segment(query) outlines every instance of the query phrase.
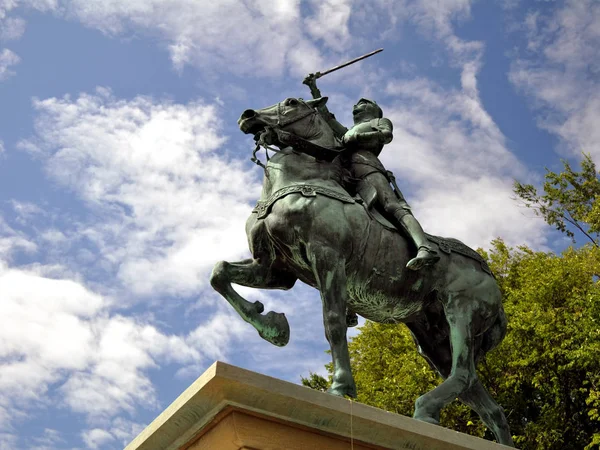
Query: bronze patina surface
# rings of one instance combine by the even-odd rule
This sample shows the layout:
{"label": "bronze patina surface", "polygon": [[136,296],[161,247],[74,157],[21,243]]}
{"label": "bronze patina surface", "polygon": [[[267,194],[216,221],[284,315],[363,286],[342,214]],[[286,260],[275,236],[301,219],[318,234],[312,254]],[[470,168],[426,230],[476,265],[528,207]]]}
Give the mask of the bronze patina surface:
{"label": "bronze patina surface", "polygon": [[[427,238],[398,189],[390,186],[391,178],[377,157],[385,144],[391,141],[393,128],[376,103],[362,98],[354,107],[354,126],[348,130],[336,121],[326,109],[326,96],[311,100],[289,98],[268,108],[244,110],[239,122],[241,131],[254,135],[257,142],[277,152],[266,163],[261,199],[245,225],[252,258],[242,261],[217,263],[211,275],[211,284],[264,339],[281,347],[288,342],[290,330],[285,315],[273,311],[263,314],[264,306],[259,302],[249,303],[232,288],[232,283],[262,289],[290,289],[298,279],[320,291],[326,337],[330,345],[334,368],[331,394],[356,396],[346,338],[347,326],[354,324],[355,313],[377,322],[407,324],[419,351],[445,381],[416,400],[414,418],[431,423],[439,423],[440,409],[457,398],[473,408],[502,444],[514,445],[503,411],[479,381],[476,370],[477,362],[504,339],[507,324],[497,282],[476,253],[455,239]],[[395,229],[374,219],[378,214],[394,225]]]}

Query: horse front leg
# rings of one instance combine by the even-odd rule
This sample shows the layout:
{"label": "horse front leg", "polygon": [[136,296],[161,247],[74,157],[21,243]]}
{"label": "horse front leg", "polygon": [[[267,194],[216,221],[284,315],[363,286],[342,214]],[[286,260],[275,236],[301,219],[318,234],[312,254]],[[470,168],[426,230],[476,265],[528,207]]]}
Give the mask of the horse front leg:
{"label": "horse front leg", "polygon": [[321,246],[314,246],[310,256],[312,268],[321,297],[323,306],[323,314],[325,333],[331,349],[333,365],[333,375],[332,385],[328,392],[334,395],[356,397],[356,386],[352,375],[346,334],[347,330],[346,318],[347,306],[347,282],[345,266],[345,260],[335,252]]}
{"label": "horse front leg", "polygon": [[290,331],[288,322],[284,314],[271,311],[263,315],[264,307],[262,303],[258,301],[251,303],[238,294],[230,284],[233,283],[249,287],[264,289],[279,289],[286,290],[292,288],[297,278],[285,272],[273,270],[271,266],[257,259],[247,259],[232,263],[224,261],[218,262],[213,269],[210,279],[211,286],[224,297],[234,308],[243,319],[255,327],[261,337],[271,343],[278,346],[284,346],[289,342]]}

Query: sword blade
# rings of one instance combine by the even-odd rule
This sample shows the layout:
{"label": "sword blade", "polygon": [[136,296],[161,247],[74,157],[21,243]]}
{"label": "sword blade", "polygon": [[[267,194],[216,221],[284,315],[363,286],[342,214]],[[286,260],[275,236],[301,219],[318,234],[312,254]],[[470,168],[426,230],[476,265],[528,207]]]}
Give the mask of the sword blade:
{"label": "sword blade", "polygon": [[329,69],[322,72],[317,72],[315,75],[315,79],[319,78],[325,75],[333,72],[364,59],[383,51],[383,47],[374,51],[364,55],[351,60],[347,62]]}

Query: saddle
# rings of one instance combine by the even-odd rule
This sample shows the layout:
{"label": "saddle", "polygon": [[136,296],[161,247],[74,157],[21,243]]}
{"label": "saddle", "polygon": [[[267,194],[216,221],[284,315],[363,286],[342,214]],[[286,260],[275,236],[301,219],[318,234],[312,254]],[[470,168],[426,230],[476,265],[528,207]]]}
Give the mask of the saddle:
{"label": "saddle", "polygon": [[[384,216],[377,206],[375,201],[377,193],[374,187],[369,184],[367,180],[361,180],[356,187],[356,197],[357,203],[361,203],[372,220],[375,220],[385,228],[396,233],[400,233],[398,229]],[[463,255],[480,263],[483,270],[495,278],[485,259],[478,253],[459,240],[454,238],[442,237],[424,233],[428,240],[437,247],[439,251],[448,255],[454,252]]]}

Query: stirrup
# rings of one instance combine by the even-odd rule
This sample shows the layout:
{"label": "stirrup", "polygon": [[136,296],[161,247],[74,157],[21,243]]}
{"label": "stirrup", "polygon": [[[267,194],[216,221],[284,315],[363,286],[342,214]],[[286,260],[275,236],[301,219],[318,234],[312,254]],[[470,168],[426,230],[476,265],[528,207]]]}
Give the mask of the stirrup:
{"label": "stirrup", "polygon": [[[426,246],[420,246],[417,251],[417,255],[408,262],[406,266],[409,269],[414,270],[418,270],[425,266],[433,265],[440,260],[440,256],[438,255],[436,251]],[[423,256],[419,257],[418,254],[422,249],[427,252],[427,256]]]}
{"label": "stirrup", "polygon": [[425,245],[423,245],[419,247],[418,246],[417,253],[422,249],[427,251],[430,255],[435,256],[437,255],[437,251],[430,247]]}

